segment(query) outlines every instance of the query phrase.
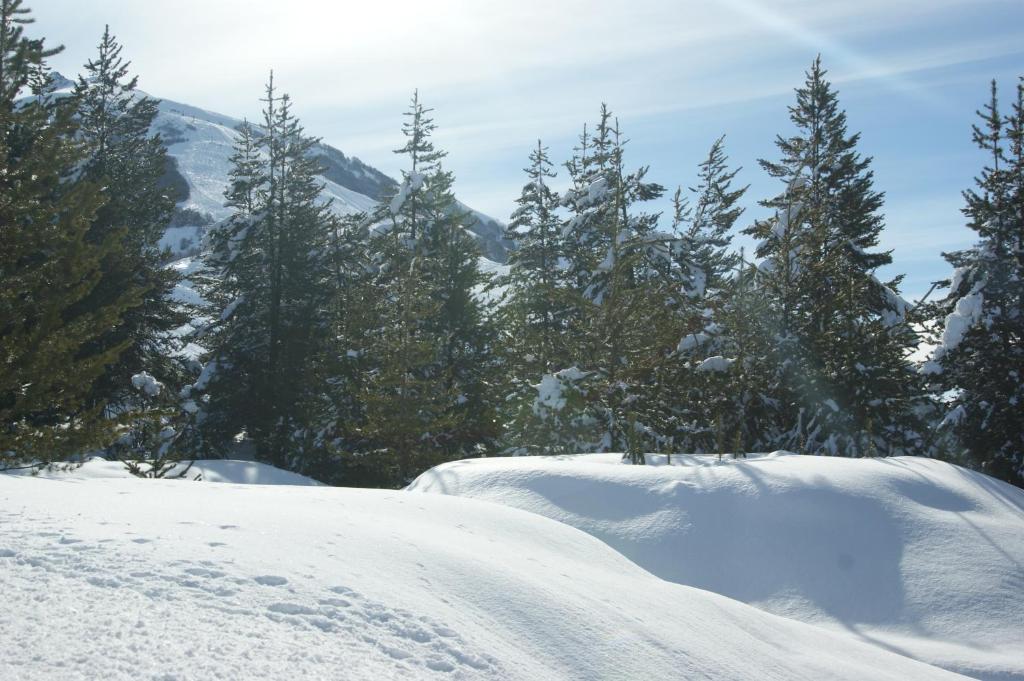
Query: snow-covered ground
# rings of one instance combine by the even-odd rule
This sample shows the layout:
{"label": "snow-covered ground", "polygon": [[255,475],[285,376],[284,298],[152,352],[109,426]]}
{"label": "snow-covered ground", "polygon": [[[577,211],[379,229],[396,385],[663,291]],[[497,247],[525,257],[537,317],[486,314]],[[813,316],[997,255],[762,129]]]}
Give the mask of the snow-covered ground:
{"label": "snow-covered ground", "polygon": [[473,460],[439,466],[420,477],[410,489],[486,500],[537,513],[588,532],[662,579],[712,591],[787,617],[817,625],[929,663],[983,679],[1024,679],[1024,491],[956,466],[922,458],[850,459],[778,454],[719,463],[715,457],[674,457],[670,467],[660,455],[647,466],[619,465],[619,455]]}
{"label": "snow-covered ground", "polygon": [[[720,595],[659,579],[586,532],[536,514],[480,500],[432,494],[287,485],[208,484],[204,482],[126,479],[109,464],[97,460],[77,470],[47,477],[0,475],[0,675],[4,679],[420,679],[808,679],[949,679],[961,677],[858,640],[856,636],[782,618]],[[624,508],[625,497],[601,498],[602,484],[589,489],[588,513],[612,523],[651,508]],[[225,480],[249,480],[255,464],[199,463],[201,470],[219,466]],[[478,464],[458,464],[439,471],[439,481]],[[931,498],[931,486],[923,485],[911,499]],[[573,477],[586,484],[585,465]],[[767,567],[750,565],[751,578]]]}
{"label": "snow-covered ground", "polygon": [[[190,481],[199,481],[234,484],[268,485],[318,486],[320,483],[308,477],[256,462],[226,460],[201,460],[178,463],[165,474],[166,479],[186,479]],[[77,465],[57,464],[41,470],[21,469],[4,473],[8,475],[53,480],[80,482],[88,480],[107,479],[137,480],[120,461],[107,461],[101,457],[92,457],[83,463]]]}

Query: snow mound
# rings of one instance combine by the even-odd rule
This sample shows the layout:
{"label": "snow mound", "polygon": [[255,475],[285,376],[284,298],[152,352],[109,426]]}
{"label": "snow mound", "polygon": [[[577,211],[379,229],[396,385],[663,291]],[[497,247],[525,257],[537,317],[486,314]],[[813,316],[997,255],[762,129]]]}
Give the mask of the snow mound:
{"label": "snow mound", "polygon": [[937,461],[910,457],[866,460],[776,454],[718,463],[716,457],[674,456],[670,467],[657,455],[648,466],[620,465],[619,455],[483,459],[443,465],[422,475],[409,489],[486,500],[534,512],[584,530],[665,580],[713,591],[776,614],[846,632],[890,650],[982,679],[1024,679],[1024,492],[983,475]]}
{"label": "snow mound", "polygon": [[[178,464],[165,475],[168,479],[251,485],[275,485],[314,486],[322,484],[311,478],[258,462],[231,460],[197,460],[189,466],[188,462]],[[135,479],[121,462],[105,460],[101,457],[93,457],[80,465],[54,464],[35,473],[25,470],[9,472],[5,475],[17,475],[62,480],[125,479]]]}
{"label": "snow mound", "polygon": [[116,479],[49,479],[0,475],[0,633],[0,665],[4,679],[373,679],[738,679],[777,680],[953,679],[955,675],[857,641],[851,636],[780,618],[717,595],[657,579],[588,534],[537,515],[470,499],[399,492],[310,487],[223,485]]}

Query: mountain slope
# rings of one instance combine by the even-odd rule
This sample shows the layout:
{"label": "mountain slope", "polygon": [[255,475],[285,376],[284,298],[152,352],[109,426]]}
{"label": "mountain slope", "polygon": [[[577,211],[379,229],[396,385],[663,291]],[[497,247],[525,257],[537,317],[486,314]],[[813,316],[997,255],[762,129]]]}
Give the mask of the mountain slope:
{"label": "mountain slope", "polygon": [[670,581],[716,592],[780,615],[853,634],[879,646],[982,679],[1024,679],[1024,491],[966,469],[924,458],[852,459],[778,454],[724,462],[705,456],[674,456],[670,467],[657,455],[648,466],[621,465],[619,455],[472,460],[443,465],[423,474],[409,489],[486,500],[541,514],[586,531],[656,575]]}
{"label": "mountain slope", "polygon": [[[233,147],[241,120],[169,100],[162,100],[152,129],[164,139],[171,162],[164,181],[176,191],[178,210],[163,243],[179,256],[197,253],[204,228],[231,215],[223,205]],[[324,197],[339,215],[368,210],[398,185],[394,180],[356,158],[350,157],[331,146],[322,143],[316,146],[316,155],[323,167]],[[483,255],[498,262],[505,261],[508,244],[503,238],[503,228],[496,220],[463,206],[471,216],[471,223],[465,226],[478,238]]]}

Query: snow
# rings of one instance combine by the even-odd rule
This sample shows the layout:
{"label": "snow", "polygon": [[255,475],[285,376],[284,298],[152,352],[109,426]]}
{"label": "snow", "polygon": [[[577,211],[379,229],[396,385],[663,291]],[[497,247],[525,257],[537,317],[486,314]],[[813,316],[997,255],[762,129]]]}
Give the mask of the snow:
{"label": "snow", "polygon": [[[943,372],[941,361],[948,353],[954,350],[961,344],[966,333],[980,321],[983,308],[983,295],[980,284],[970,293],[960,298],[957,302],[952,313],[945,317],[942,336],[938,345],[932,349],[931,357],[921,365],[919,372],[925,375],[937,375]],[[956,270],[955,279],[964,277],[962,270]]]}
{"label": "snow", "polygon": [[606,177],[600,177],[589,184],[587,191],[587,195],[586,204],[592,205],[604,200],[608,192],[608,181]]}
{"label": "snow", "polygon": [[197,257],[186,257],[171,262],[168,267],[174,270],[184,278],[176,284],[170,295],[171,299],[180,304],[202,307],[207,303],[195,289],[193,283],[187,278],[202,268],[202,259]]}
{"label": "snow", "polygon": [[[589,534],[541,516],[478,500],[407,492],[271,485],[262,486],[73,476],[54,479],[0,475],[0,633],[0,665],[5,679],[349,679],[737,679],[778,680],[950,679],[959,677],[835,632],[777,617],[725,597],[658,579]],[[623,510],[613,504],[609,519]]]}
{"label": "snow", "polygon": [[707,342],[712,337],[704,332],[700,332],[693,334],[688,334],[682,338],[677,347],[677,352],[682,353],[688,352]]}
{"label": "snow", "polygon": [[537,390],[538,395],[534,403],[534,412],[539,414],[543,408],[552,411],[561,411],[565,406],[567,400],[563,393],[566,384],[571,384],[583,379],[588,375],[577,367],[570,368],[551,374],[544,374],[539,384],[532,386]]}
{"label": "snow", "polygon": [[149,397],[154,397],[159,395],[163,388],[163,384],[158,381],[151,375],[146,372],[142,372],[132,376],[131,380],[134,387]]}
{"label": "snow", "polygon": [[876,278],[872,276],[873,281],[880,287],[883,296],[886,302],[887,308],[882,314],[883,323],[888,327],[892,327],[902,323],[906,320],[907,315],[912,307],[909,302],[904,299],[891,288],[882,284]]}
{"label": "snow", "polygon": [[953,312],[946,317],[941,346],[946,353],[954,349],[962,342],[964,336],[969,329],[978,322],[981,314],[983,297],[981,292],[974,292],[959,299]]}
{"label": "snow", "polygon": [[686,292],[687,296],[694,299],[703,298],[706,292],[707,284],[707,274],[702,268],[692,265],[689,267],[690,273],[690,287]]}
{"label": "snow", "polygon": [[453,463],[430,470],[413,483],[410,489],[490,501],[540,514],[586,531],[662,579],[710,591],[942,667],[982,679],[1024,679],[1024,490],[949,464],[922,458],[854,459],[776,454],[719,463],[717,457],[675,456],[667,467],[664,456],[649,456],[649,466],[621,465],[619,454],[566,457],[493,458]]}
{"label": "snow", "polygon": [[240,296],[228,304],[222,312],[220,318],[222,322],[230,318],[234,313],[239,305],[244,302],[244,296]]}
{"label": "snow", "polygon": [[410,173],[403,182],[398,191],[389,204],[389,209],[392,215],[398,214],[402,209],[410,194],[417,192],[421,189],[425,180],[425,176],[420,173]]}
{"label": "snow", "polygon": [[[169,478],[183,472],[189,480],[220,483],[259,485],[280,485],[317,486],[321,484],[311,478],[253,461],[219,460],[199,460],[177,464],[166,474]],[[1,475],[29,476],[42,479],[77,482],[101,479],[135,479],[121,462],[105,460],[101,457],[92,457],[80,465],[57,464],[36,472],[25,470],[8,472]]]}
{"label": "snow", "polygon": [[[179,171],[189,185],[189,198],[178,205],[182,208],[191,209],[218,221],[231,217],[231,209],[224,205],[224,194],[228,186],[231,166],[230,158],[239,135],[236,129],[243,121],[164,99],[160,104],[158,115],[153,125],[154,130],[164,135],[169,155],[175,159]],[[321,177],[325,187],[322,197],[323,202],[330,201],[333,211],[340,215],[370,210],[377,204],[373,199]]]}
{"label": "snow", "polygon": [[201,245],[203,236],[206,228],[202,226],[180,226],[176,227],[168,227],[159,241],[158,247],[161,251],[165,249],[169,250],[174,254],[183,254],[198,251]]}
{"label": "snow", "polygon": [[735,360],[719,356],[712,356],[702,361],[696,368],[697,371],[704,372],[727,372]]}

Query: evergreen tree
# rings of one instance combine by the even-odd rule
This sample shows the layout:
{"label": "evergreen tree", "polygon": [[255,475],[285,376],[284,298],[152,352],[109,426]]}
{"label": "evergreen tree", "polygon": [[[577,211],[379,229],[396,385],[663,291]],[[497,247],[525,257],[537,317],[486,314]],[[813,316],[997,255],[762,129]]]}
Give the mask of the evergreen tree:
{"label": "evergreen tree", "polygon": [[317,452],[315,405],[318,401],[317,364],[330,330],[326,309],[330,271],[326,245],[333,225],[328,206],[319,200],[322,186],[317,177],[321,170],[310,152],[316,140],[307,137],[291,110],[290,98],[276,94],[272,77],[267,85],[262,136],[246,125],[240,130],[227,198],[236,213],[212,235],[213,252],[209,262],[216,273],[212,301],[228,301],[220,313],[217,330],[211,335],[211,357],[196,389],[207,391],[202,433],[204,445],[220,450],[233,441],[249,441],[259,459],[285,469],[306,472]]}
{"label": "evergreen tree", "polygon": [[376,218],[383,224],[373,238],[373,251],[378,254],[378,332],[371,351],[376,369],[368,377],[364,399],[366,407],[365,440],[378,457],[391,463],[394,484],[403,484],[425,468],[445,460],[475,455],[489,446],[495,435],[491,373],[493,335],[477,292],[485,284],[476,243],[463,226],[468,218],[452,194],[453,176],[440,165],[445,153],[435,148],[430,137],[436,126],[416,93],[402,129],[407,143],[395,152],[407,156],[410,164],[396,193],[384,202]]}
{"label": "evergreen tree", "polygon": [[639,387],[650,383],[657,358],[672,348],[671,331],[663,313],[666,295],[674,295],[665,275],[670,265],[665,246],[667,237],[656,232],[658,215],[637,211],[635,205],[658,198],[665,189],[646,180],[647,167],[627,173],[624,161],[625,139],[607,107],[602,105],[599,121],[592,136],[585,128],[575,157],[566,164],[572,185],[562,200],[570,215],[562,227],[568,241],[566,254],[570,287],[574,290],[577,309],[569,311],[570,340],[577,354],[573,364],[585,381],[577,387],[587,396],[586,414],[575,420],[591,419],[594,426],[593,449],[604,451],[628,451],[633,461],[642,461],[642,442],[651,438],[651,426],[641,419],[637,408]]}
{"label": "evergreen tree", "polygon": [[[559,445],[573,442],[573,424],[560,419],[565,399],[541,399],[556,388],[561,395],[571,389],[561,381],[573,373],[565,370],[575,353],[569,342],[568,312],[581,307],[569,285],[565,264],[566,245],[558,212],[560,197],[548,184],[555,176],[545,146],[539,141],[529,156],[529,167],[524,170],[527,178],[506,231],[506,238],[517,245],[508,258],[509,272],[498,283],[505,289],[498,313],[501,355],[505,375],[501,415],[506,450],[520,454],[560,452]],[[570,415],[577,406],[565,410]]]}
{"label": "evergreen tree", "polygon": [[941,390],[952,395],[942,427],[953,434],[959,460],[1009,482],[1024,487],[1024,357],[1024,81],[1020,81],[1011,111],[1004,116],[999,110],[996,85],[993,81],[990,101],[979,114],[982,124],[973,126],[973,141],[990,157],[977,180],[977,187],[964,192],[966,224],[978,235],[978,242],[970,249],[945,255],[956,269],[948,295],[939,308],[946,313],[940,345],[923,369]]}
{"label": "evergreen tree", "polygon": [[[157,111],[157,102],[136,92],[137,78],[129,75],[130,63],[122,59],[122,47],[106,27],[95,58],[85,64],[85,74],[79,78],[71,101],[77,110],[78,136],[87,153],[81,169],[83,177],[104,187],[105,200],[91,226],[89,237],[96,244],[112,238],[118,246],[103,259],[103,277],[85,304],[100,307],[127,293],[138,300],[98,343],[97,351],[126,345],[117,362],[110,365],[94,386],[90,399],[95,405],[103,405],[110,416],[140,408],[130,377],[145,371],[173,388],[182,381],[183,368],[173,360],[173,337],[168,333],[188,319],[169,296],[179,278],[173,269],[167,268],[159,243],[169,223],[174,203],[161,179],[167,162],[166,151],[159,136],[149,132]],[[141,447],[161,447],[160,443],[130,438]]]}
{"label": "evergreen tree", "polygon": [[[45,61],[61,49],[47,49],[43,40],[25,37],[23,29],[33,21],[21,0],[0,0],[0,282],[0,434],[0,467],[46,462],[106,445],[115,437],[116,424],[106,419],[88,400],[90,389],[107,366],[115,362],[127,344],[101,345],[97,342],[138,300],[131,291],[104,299],[101,304],[85,304],[94,297],[102,276],[101,264],[118,246],[112,239],[90,239],[90,228],[105,199],[97,186],[74,173],[83,161],[83,149],[75,140],[76,125],[71,111],[46,95],[49,81]],[[18,98],[29,91],[35,95],[25,101]]]}
{"label": "evergreen tree", "polygon": [[703,452],[717,449],[726,428],[730,431],[730,443],[736,430],[734,401],[741,397],[730,394],[728,379],[736,373],[733,359],[739,350],[722,318],[728,314],[731,293],[738,290],[730,277],[738,259],[730,250],[732,228],[743,211],[737,205],[747,187],[733,188],[732,184],[739,170],[729,170],[724,149],[724,138],[718,138],[699,167],[697,185],[688,191],[693,197],[692,204],[679,188],[673,199],[674,210],[673,233],[678,237],[672,244],[673,269],[669,278],[677,281],[675,288],[681,294],[669,298],[666,310],[677,322],[681,337],[673,354],[664,357],[655,386],[654,408],[661,423],[659,430],[674,446],[686,451]]}
{"label": "evergreen tree", "polygon": [[568,354],[564,344],[564,319],[562,313],[565,306],[566,284],[563,268],[565,246],[558,214],[559,198],[547,181],[556,177],[544,146],[539,141],[529,157],[530,165],[525,171],[529,180],[522,191],[506,231],[506,237],[517,245],[508,259],[509,273],[502,282],[506,289],[503,324],[505,331],[516,345],[516,359],[523,363],[522,370],[529,374],[535,374],[565,363]]}
{"label": "evergreen tree", "polygon": [[775,210],[775,217],[757,223],[747,232],[762,240],[756,253],[761,259],[759,281],[769,290],[777,323],[770,337],[773,372],[773,396],[780,401],[779,423],[762,427],[784,433],[773,446],[811,452],[853,455],[910,453],[923,442],[921,425],[915,423],[913,410],[922,395],[906,358],[917,339],[906,322],[907,304],[895,293],[899,279],[883,284],[873,276],[878,267],[891,263],[889,252],[874,252],[883,223],[880,213],[883,196],[874,190],[870,161],[855,151],[860,135],[847,133],[846,117],[818,59],[814,62],[789,114],[798,134],[775,141],[782,155],[780,162],[760,161],[767,173],[783,182],[787,190],[762,204]]}
{"label": "evergreen tree", "polygon": [[328,248],[328,264],[330,277],[327,283],[328,299],[329,339],[317,364],[316,384],[323,387],[316,415],[317,428],[316,449],[320,454],[311,472],[320,480],[354,486],[367,484],[381,486],[392,482],[375,464],[381,463],[373,457],[351,456],[366,452],[367,444],[363,427],[366,421],[366,406],[362,399],[367,391],[367,376],[373,371],[372,356],[373,333],[378,328],[375,277],[373,257],[369,249],[369,218],[363,212],[332,219]]}

